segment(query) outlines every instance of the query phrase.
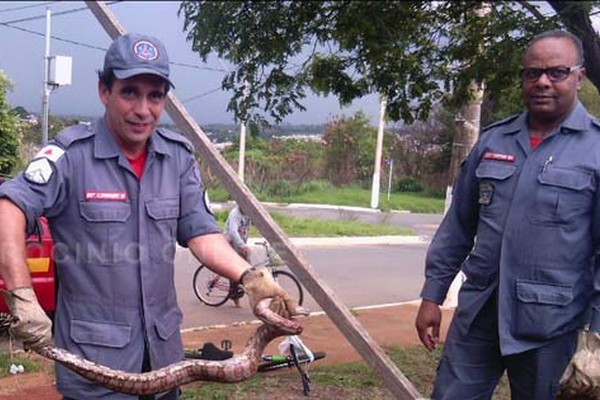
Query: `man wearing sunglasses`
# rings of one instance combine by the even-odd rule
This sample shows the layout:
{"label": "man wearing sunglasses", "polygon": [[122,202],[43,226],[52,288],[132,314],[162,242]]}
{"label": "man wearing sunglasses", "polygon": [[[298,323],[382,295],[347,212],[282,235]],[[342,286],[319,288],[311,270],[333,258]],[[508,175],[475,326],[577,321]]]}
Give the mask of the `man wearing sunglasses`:
{"label": "man wearing sunglasses", "polygon": [[592,331],[600,332],[600,271],[594,258],[600,247],[600,124],[590,116],[576,96],[585,74],[581,40],[566,31],[549,31],[536,36],[526,50],[520,75],[526,111],[487,127],[462,167],[454,189],[453,202],[430,246],[426,260],[426,280],[421,295],[422,301],[416,321],[419,337],[427,349],[433,350],[438,342],[441,320],[440,307],[455,275],[462,269],[467,278],[460,291],[458,304],[446,338],[433,392],[432,399],[490,399],[503,372],[509,376],[512,400],[546,400],[556,398],[560,387],[560,379],[576,348],[578,331],[588,322]]}

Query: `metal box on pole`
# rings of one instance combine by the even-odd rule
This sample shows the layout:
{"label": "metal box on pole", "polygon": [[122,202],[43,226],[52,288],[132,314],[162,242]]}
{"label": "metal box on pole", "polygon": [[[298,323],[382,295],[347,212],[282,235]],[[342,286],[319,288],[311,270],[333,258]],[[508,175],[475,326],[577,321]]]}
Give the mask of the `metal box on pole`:
{"label": "metal box on pole", "polygon": [[49,73],[48,84],[54,86],[61,86],[70,85],[72,81],[72,57],[66,56],[60,56],[56,55],[49,58]]}

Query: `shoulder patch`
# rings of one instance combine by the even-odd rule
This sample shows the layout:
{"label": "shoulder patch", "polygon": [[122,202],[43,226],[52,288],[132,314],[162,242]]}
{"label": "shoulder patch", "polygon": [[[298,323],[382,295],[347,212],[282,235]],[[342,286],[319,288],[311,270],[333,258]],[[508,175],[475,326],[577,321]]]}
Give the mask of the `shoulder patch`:
{"label": "shoulder patch", "polygon": [[511,116],[491,124],[481,129],[481,132],[488,130],[495,127],[507,124],[514,121],[514,120],[518,118],[520,114],[516,114]]}
{"label": "shoulder patch", "polygon": [[34,157],[33,160],[39,159],[41,158],[45,158],[55,163],[59,158],[63,156],[64,150],[60,147],[55,144],[49,144],[45,145]]}
{"label": "shoulder patch", "polygon": [[191,142],[187,138],[182,135],[169,130],[164,128],[160,128],[156,130],[162,137],[168,140],[176,142],[182,145],[190,152],[194,153],[194,147]]}
{"label": "shoulder patch", "polygon": [[93,125],[89,126],[81,125],[75,125],[68,127],[59,132],[55,138],[55,141],[61,145],[66,149],[73,143],[79,140],[85,139],[91,137],[95,135],[95,130]]}
{"label": "shoulder patch", "polygon": [[37,158],[29,163],[29,164],[24,172],[24,176],[26,180],[32,183],[38,184],[42,185],[48,183],[54,171],[52,166],[48,158]]}

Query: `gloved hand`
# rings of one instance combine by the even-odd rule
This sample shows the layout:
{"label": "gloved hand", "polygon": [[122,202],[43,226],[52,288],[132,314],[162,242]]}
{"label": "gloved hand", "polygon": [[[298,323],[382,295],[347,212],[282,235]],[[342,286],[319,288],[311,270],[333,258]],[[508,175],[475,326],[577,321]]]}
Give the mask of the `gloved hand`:
{"label": "gloved hand", "polygon": [[248,295],[252,311],[260,300],[271,297],[277,299],[272,304],[271,309],[286,318],[303,313],[299,308],[297,301],[291,298],[287,292],[274,280],[270,270],[265,267],[254,267],[244,272],[240,282],[241,286]]}
{"label": "gloved hand", "polygon": [[35,350],[46,345],[52,345],[52,323],[39,304],[32,287],[21,287],[8,291],[3,289],[2,293],[11,314],[19,320],[11,325],[10,330],[15,338],[22,341],[25,349],[30,349]]}
{"label": "gloved hand", "polygon": [[576,351],[561,378],[558,399],[585,398],[595,399],[600,398],[600,334],[589,331],[580,331],[578,334],[578,342]]}

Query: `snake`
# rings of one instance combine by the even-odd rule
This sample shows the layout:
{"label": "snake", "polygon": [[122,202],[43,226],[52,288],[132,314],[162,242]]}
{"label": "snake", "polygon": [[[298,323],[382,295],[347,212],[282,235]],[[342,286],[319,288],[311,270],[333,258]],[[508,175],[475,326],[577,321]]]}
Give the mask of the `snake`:
{"label": "snake", "polygon": [[[299,335],[302,331],[302,327],[298,321],[286,318],[271,310],[271,304],[275,299],[267,298],[257,302],[253,310],[258,319],[263,322],[256,330],[247,343],[243,351],[229,359],[218,361],[195,359],[184,360],[156,370],[142,373],[134,373],[113,369],[88,360],[65,349],[47,345],[32,350],[44,357],[54,361],[62,365],[94,383],[114,391],[134,395],[144,395],[168,391],[185,384],[196,381],[209,381],[229,383],[235,383],[249,378],[257,372],[259,362],[266,347],[275,338],[287,335]],[[308,314],[308,310],[298,307],[292,317]]]}

